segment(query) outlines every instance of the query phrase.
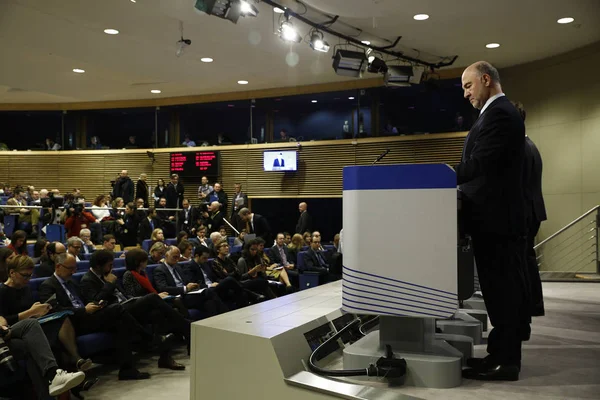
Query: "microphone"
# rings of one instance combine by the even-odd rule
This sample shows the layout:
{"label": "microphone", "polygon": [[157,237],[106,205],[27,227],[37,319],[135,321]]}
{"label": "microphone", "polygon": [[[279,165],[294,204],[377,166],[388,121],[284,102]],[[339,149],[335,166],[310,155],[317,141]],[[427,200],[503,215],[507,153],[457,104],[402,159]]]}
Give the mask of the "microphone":
{"label": "microphone", "polygon": [[371,164],[374,165],[384,158],[390,151],[390,149],[386,149],[382,154],[378,156],[376,160]]}

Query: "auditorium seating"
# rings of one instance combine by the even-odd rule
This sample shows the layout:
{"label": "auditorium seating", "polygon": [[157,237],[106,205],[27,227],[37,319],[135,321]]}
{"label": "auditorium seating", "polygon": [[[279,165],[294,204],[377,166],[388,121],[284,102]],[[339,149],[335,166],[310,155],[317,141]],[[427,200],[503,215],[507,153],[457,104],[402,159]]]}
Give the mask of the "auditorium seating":
{"label": "auditorium seating", "polygon": [[27,247],[28,256],[30,257],[34,257],[34,248],[35,244],[28,244]]}
{"label": "auditorium seating", "polygon": [[147,252],[149,252],[152,241],[151,239],[145,239],[147,240],[143,240],[142,245],[142,249],[146,251]]}

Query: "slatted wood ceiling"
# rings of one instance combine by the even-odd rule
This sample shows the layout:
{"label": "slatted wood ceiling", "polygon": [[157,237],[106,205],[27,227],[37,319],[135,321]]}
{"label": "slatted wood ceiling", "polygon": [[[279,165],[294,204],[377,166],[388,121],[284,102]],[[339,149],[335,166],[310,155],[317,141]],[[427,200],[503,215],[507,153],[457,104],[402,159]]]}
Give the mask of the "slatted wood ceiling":
{"label": "slatted wood ceiling", "polygon": [[[465,133],[436,135],[315,142],[302,143],[301,148],[294,144],[278,144],[231,146],[219,147],[221,162],[221,180],[227,193],[231,193],[235,182],[243,183],[244,191],[251,197],[315,197],[342,196],[342,167],[350,165],[370,165],[386,148],[391,151],[380,164],[413,163],[441,163],[456,164],[460,159]],[[63,193],[69,192],[74,188],[80,188],[84,196],[91,202],[97,194],[110,192],[110,182],[121,169],[127,169],[131,178],[136,181],[140,173],[147,172],[149,186],[153,189],[160,177],[168,181],[169,171],[169,151],[182,151],[182,148],[154,150],[156,162],[152,163],[145,150],[121,150],[54,152],[0,152],[0,182],[11,184],[33,185],[38,189],[44,188],[49,189],[58,188]],[[263,172],[262,154],[265,149],[298,149],[298,171],[294,173]],[[185,194],[197,205],[196,192],[201,179],[184,181]],[[196,148],[191,151],[213,149]]]}

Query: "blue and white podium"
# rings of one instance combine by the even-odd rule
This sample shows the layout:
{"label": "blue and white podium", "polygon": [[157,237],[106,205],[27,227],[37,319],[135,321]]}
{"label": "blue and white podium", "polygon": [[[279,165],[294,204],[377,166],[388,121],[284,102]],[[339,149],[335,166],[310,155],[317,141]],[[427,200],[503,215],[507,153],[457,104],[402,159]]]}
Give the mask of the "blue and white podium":
{"label": "blue and white podium", "polygon": [[446,342],[435,337],[435,319],[451,318],[458,309],[457,266],[457,217],[456,174],[449,166],[442,164],[417,164],[411,165],[354,166],[343,169],[343,241],[344,257],[342,310],[351,313],[380,315],[380,330],[373,332],[344,350],[344,368],[360,368],[384,354],[385,345],[391,345],[394,352],[406,359],[408,371],[406,384],[436,388],[456,387],[461,383],[461,353]]}

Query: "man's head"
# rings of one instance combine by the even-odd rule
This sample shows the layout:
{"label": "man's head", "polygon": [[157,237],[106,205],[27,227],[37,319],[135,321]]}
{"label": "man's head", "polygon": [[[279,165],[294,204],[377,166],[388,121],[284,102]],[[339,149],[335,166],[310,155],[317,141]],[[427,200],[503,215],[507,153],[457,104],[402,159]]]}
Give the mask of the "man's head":
{"label": "man's head", "polygon": [[284,241],[286,245],[289,245],[291,243],[292,239],[292,237],[290,233],[288,232],[284,232]]}
{"label": "man's head", "polygon": [[57,276],[64,280],[70,280],[72,276],[77,270],[76,259],[72,254],[66,253],[61,253],[56,255],[55,260],[55,272]]}
{"label": "man's head", "polygon": [[214,191],[218,193],[219,192],[222,190],[222,187],[220,183],[215,183],[214,186]]}
{"label": "man's head", "polygon": [[[203,264],[207,262],[210,256],[210,251],[206,246],[200,245],[195,248],[194,255],[194,261],[199,264]],[[218,252],[217,248],[214,249]]]}
{"label": "man's head", "polygon": [[51,242],[47,247],[47,252],[50,259],[56,262],[56,256],[59,254],[66,253],[66,248],[62,243],[58,242]]}
{"label": "man's head", "polygon": [[165,260],[167,264],[171,266],[175,266],[178,262],[180,258],[181,254],[179,249],[175,246],[169,246],[165,254]]}
{"label": "man's head", "polygon": [[84,243],[91,240],[91,232],[89,229],[85,228],[83,229],[81,229],[80,232],[79,237]]}
{"label": "man's head", "polygon": [[135,213],[136,209],[136,207],[134,203],[132,202],[128,202],[126,206],[125,213],[128,215],[132,215]]}
{"label": "man's head", "polygon": [[32,200],[35,201],[39,200],[40,198],[40,192],[39,192],[35,190],[32,193]]}
{"label": "man's head", "polygon": [[129,136],[129,143],[131,144],[135,144],[136,141],[136,137],[134,136]]}
{"label": "man's head", "polygon": [[82,248],[82,242],[80,238],[78,237],[73,236],[68,239],[67,244],[67,249],[69,253],[77,257],[80,253]]}
{"label": "man's head", "polygon": [[142,173],[141,172],[140,177],[139,179],[143,181],[146,181],[147,179],[147,175],[146,173]]}
{"label": "man's head", "polygon": [[287,132],[286,129],[281,129],[280,132],[280,137],[281,139],[285,139],[289,136],[287,136]]}
{"label": "man's head", "polygon": [[526,119],[526,111],[524,108],[524,107],[523,103],[519,102],[515,102],[513,101],[512,103],[513,105],[519,112],[524,122]]}
{"label": "man's head", "polygon": [[157,214],[156,215],[156,211],[155,207],[150,206],[147,211],[147,214],[148,218],[155,218]]}
{"label": "man's head", "polygon": [[190,204],[188,199],[183,199],[182,204],[183,208],[187,210],[189,208]]}
{"label": "man's head", "polygon": [[479,61],[466,68],[462,75],[462,85],[464,92],[464,97],[469,100],[474,108],[481,110],[489,98],[502,92],[498,70],[489,63],[485,61]]}
{"label": "man's head", "polygon": [[201,179],[202,186],[203,185],[207,185],[208,183],[209,182],[207,177],[206,176],[202,176]]}
{"label": "man's head", "polygon": [[170,178],[171,179],[171,183],[175,185],[178,183],[179,179],[179,178],[178,174],[172,174]]}
{"label": "man's head", "polygon": [[213,244],[214,245],[215,245],[221,241],[223,239],[220,233],[218,232],[212,232],[210,235],[210,239]]}
{"label": "man's head", "polygon": [[138,198],[137,200],[136,198],[136,204],[135,202],[136,208],[143,208],[144,206],[144,200],[142,198]]}
{"label": "man's head", "polygon": [[302,201],[299,205],[299,212],[301,213],[307,210],[307,203],[303,202]]}
{"label": "man's head", "polygon": [[197,235],[198,237],[205,238],[206,237],[207,229],[205,226],[202,225],[198,227],[197,231]]}
{"label": "man's head", "polygon": [[159,206],[165,208],[166,206],[166,198],[162,197],[164,198],[160,198],[159,202]]}
{"label": "man's head", "polygon": [[318,237],[313,236],[312,239],[310,246],[312,247],[310,248],[314,250],[318,250],[320,249],[321,239],[320,241],[320,236]]}
{"label": "man's head", "polygon": [[235,183],[234,185],[234,189],[236,194],[241,192],[242,185],[239,183]]}
{"label": "man's head", "polygon": [[90,268],[98,274],[103,276],[108,274],[112,271],[113,267],[114,260],[114,256],[113,252],[106,250],[102,249],[91,254],[90,260]]}
{"label": "man's head", "polygon": [[248,208],[242,208],[239,212],[238,214],[240,217],[242,221],[247,221],[249,222],[251,220],[252,214]]}
{"label": "man's head", "polygon": [[225,227],[226,226],[222,226],[219,228],[219,232],[223,238],[226,238],[227,236],[227,231]]}
{"label": "man's head", "polygon": [[122,178],[126,178],[128,175],[128,170],[122,170],[120,174],[121,179]]}
{"label": "man's head", "polygon": [[213,201],[210,205],[210,210],[211,212],[215,212],[219,211],[220,207],[220,203],[217,201]]}
{"label": "man's head", "polygon": [[110,234],[107,234],[103,236],[103,249],[110,251],[114,251],[116,244],[116,239],[114,235]]}
{"label": "man's head", "polygon": [[285,245],[285,235],[282,233],[278,233],[276,237],[276,242],[277,246],[281,247]]}
{"label": "man's head", "polygon": [[320,243],[321,239],[321,235],[319,231],[314,231],[311,238],[312,242],[314,242],[316,238]]}
{"label": "man's head", "polygon": [[39,193],[40,198],[46,198],[48,197],[48,193],[49,193],[47,189],[41,189]]}
{"label": "man's head", "polygon": [[335,234],[333,240],[333,244],[337,247],[339,247],[340,237],[340,235],[339,234]]}

